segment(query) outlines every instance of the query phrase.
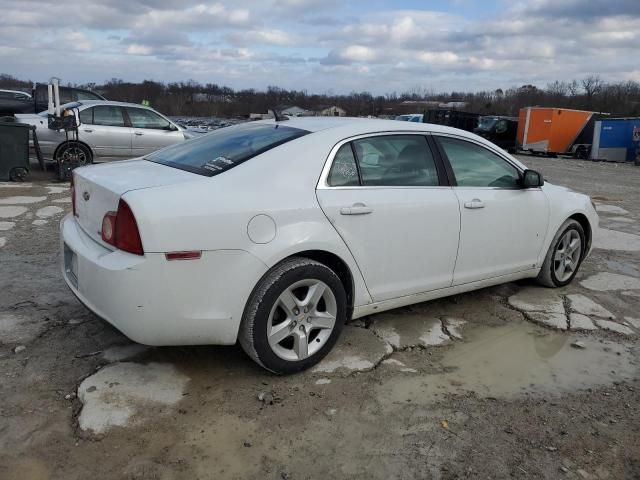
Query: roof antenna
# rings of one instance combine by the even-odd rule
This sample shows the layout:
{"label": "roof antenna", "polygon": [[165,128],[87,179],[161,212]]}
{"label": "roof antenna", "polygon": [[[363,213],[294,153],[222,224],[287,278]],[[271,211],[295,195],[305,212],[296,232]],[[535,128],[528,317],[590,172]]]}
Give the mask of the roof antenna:
{"label": "roof antenna", "polygon": [[289,118],[281,113],[280,111],[275,108],[273,108],[269,110],[273,115],[276,122],[286,121],[290,119]]}

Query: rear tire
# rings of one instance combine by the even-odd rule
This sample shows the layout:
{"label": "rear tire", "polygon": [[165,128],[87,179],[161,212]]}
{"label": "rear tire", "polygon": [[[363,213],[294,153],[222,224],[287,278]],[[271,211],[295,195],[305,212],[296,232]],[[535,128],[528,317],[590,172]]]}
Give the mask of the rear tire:
{"label": "rear tire", "polygon": [[576,220],[568,219],[561,226],[552,241],[539,274],[538,273],[537,282],[544,286],[552,288],[562,287],[570,283],[574,278],[582,262],[586,246],[586,239],[583,227]]}
{"label": "rear tire", "polygon": [[260,281],[252,293],[246,305],[239,331],[239,342],[246,353],[263,368],[278,374],[294,373],[308,368],[316,364],[333,348],[343,328],[347,312],[347,297],[341,281],[334,271],[323,264],[303,257],[293,257],[273,267]]}

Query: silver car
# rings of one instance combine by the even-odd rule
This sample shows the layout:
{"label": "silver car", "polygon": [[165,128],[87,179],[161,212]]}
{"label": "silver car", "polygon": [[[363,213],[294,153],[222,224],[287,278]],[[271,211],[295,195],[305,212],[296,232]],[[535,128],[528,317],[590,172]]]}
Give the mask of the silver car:
{"label": "silver car", "polygon": [[15,114],[17,122],[35,124],[39,143],[44,159],[59,159],[72,158],[81,164],[103,161],[120,160],[143,156],[164,147],[181,142],[192,136],[167,118],[151,108],[137,104],[109,101],[80,101],[68,104],[61,107],[73,110],[78,118],[78,142],[67,142],[65,132],[48,129],[47,111],[36,114]]}

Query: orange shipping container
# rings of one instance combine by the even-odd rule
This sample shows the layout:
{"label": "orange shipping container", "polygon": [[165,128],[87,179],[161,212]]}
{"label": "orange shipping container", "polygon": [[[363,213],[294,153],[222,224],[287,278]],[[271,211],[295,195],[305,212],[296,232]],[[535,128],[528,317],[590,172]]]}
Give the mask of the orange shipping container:
{"label": "orange shipping container", "polygon": [[542,107],[529,107],[520,109],[517,139],[519,148],[526,151],[549,153],[571,153],[572,147],[584,131],[588,139],[587,143],[591,143],[591,138],[585,130],[589,127],[593,128],[592,119],[596,112]]}

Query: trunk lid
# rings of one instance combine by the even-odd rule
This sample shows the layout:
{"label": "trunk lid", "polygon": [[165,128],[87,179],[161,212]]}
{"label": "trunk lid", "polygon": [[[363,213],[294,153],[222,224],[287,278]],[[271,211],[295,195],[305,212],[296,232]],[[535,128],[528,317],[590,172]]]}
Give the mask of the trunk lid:
{"label": "trunk lid", "polygon": [[83,230],[95,240],[109,248],[114,248],[103,242],[101,237],[102,221],[106,213],[110,211],[117,211],[119,200],[128,191],[157,187],[203,179],[195,174],[148,161],[144,160],[130,160],[79,168],[74,171],[74,180],[77,220]]}

